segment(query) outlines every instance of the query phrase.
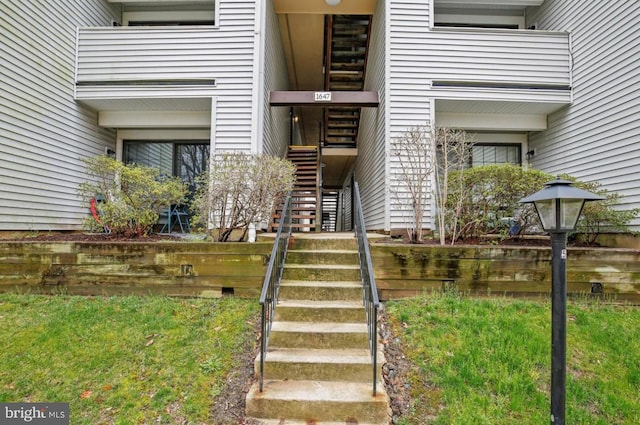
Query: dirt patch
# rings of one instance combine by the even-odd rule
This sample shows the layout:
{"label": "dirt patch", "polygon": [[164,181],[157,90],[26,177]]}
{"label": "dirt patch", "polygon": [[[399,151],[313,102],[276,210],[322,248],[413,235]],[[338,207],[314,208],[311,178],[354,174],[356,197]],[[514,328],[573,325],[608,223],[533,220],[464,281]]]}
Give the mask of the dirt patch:
{"label": "dirt patch", "polygon": [[260,322],[259,318],[254,318],[253,321],[256,325],[252,334],[238,350],[235,360],[237,365],[231,372],[227,378],[227,382],[221,393],[216,397],[212,411],[211,422],[220,425],[261,425],[258,421],[252,419],[246,418],[245,414],[246,410],[246,396],[252,385],[256,380],[254,374],[254,362],[259,350],[259,332]]}
{"label": "dirt patch", "polygon": [[382,344],[384,348],[385,362],[382,367],[382,372],[386,390],[390,400],[392,412],[391,424],[397,424],[400,420],[402,416],[408,413],[410,407],[411,389],[411,385],[408,379],[408,373],[411,367],[411,363],[407,360],[401,348],[401,343],[399,337],[394,333],[388,316],[383,305],[379,313],[379,333]]}

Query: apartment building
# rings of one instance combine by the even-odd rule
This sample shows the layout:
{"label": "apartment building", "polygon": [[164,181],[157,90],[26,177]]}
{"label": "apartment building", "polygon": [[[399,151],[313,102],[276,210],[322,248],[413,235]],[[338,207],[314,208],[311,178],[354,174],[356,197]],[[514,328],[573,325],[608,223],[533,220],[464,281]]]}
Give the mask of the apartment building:
{"label": "apartment building", "polygon": [[[77,230],[88,211],[76,194],[77,185],[86,178],[82,159],[107,152],[122,160],[156,166],[188,181],[205,167],[212,151],[240,151],[285,156],[289,145],[314,146],[318,152],[323,193],[334,200],[334,230],[351,228],[351,193],[354,180],[359,183],[367,229],[388,231],[405,227],[402,211],[395,205],[389,190],[398,168],[389,152],[390,141],[412,126],[429,123],[468,130],[477,136],[471,163],[515,162],[553,172],[568,172],[583,180],[598,181],[625,196],[621,208],[640,207],[639,151],[640,42],[635,26],[640,22],[640,6],[636,1],[524,0],[78,0],[4,0],[0,5],[0,230]],[[428,208],[424,226],[433,226],[433,208]]]}

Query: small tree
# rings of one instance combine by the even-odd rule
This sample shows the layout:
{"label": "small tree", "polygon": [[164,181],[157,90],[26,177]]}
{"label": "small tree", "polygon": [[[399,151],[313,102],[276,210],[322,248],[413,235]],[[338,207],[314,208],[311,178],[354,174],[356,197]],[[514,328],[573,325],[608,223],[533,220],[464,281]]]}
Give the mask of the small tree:
{"label": "small tree", "polygon": [[572,177],[567,175],[561,177],[575,182],[575,186],[602,196],[606,199],[595,202],[586,202],[576,228],[578,232],[584,237],[584,242],[590,245],[594,244],[601,233],[606,232],[612,233],[619,232],[624,233],[629,231],[628,225],[640,212],[639,208],[626,210],[616,209],[615,206],[619,204],[623,196],[617,193],[603,189],[601,184],[597,182],[581,182]]}
{"label": "small tree", "polygon": [[196,193],[192,205],[195,215],[193,219],[194,224],[207,229],[208,234],[216,240],[222,242],[228,241],[235,229],[241,230],[240,240],[244,240],[250,224],[268,220],[274,201],[292,189],[295,179],[295,166],[289,161],[266,155],[256,156],[241,153],[222,153],[215,156],[210,163],[210,169],[198,177]]}
{"label": "small tree", "polygon": [[425,205],[431,195],[431,182],[434,170],[435,159],[434,144],[435,135],[432,127],[424,125],[419,125],[410,128],[391,142],[391,155],[395,161],[396,168],[394,174],[395,182],[390,189],[397,205],[404,214],[409,213],[410,217],[406,222],[409,239],[411,243],[421,243],[423,236],[423,222]]}
{"label": "small tree", "polygon": [[[102,225],[109,228],[112,233],[129,237],[140,237],[148,234],[152,229],[153,225],[157,223],[160,211],[180,202],[186,194],[186,188],[179,178],[173,178],[162,175],[158,169],[130,164],[126,165],[108,156],[103,155],[92,158],[85,159],[86,171],[91,180],[79,184],[78,191],[84,202],[88,205],[92,198],[101,197],[102,201],[96,204]],[[95,229],[97,223],[93,217],[88,217],[84,224],[85,228]]]}
{"label": "small tree", "polygon": [[[462,213],[464,195],[470,188],[465,183],[461,173],[450,175],[454,172],[463,170],[469,162],[469,155],[474,142],[473,138],[463,130],[441,127],[436,130],[436,144],[437,164],[435,175],[436,180],[435,193],[439,234],[440,244],[445,246],[447,234],[451,237],[451,244],[455,243],[459,232],[459,219]],[[455,192],[455,197],[450,199],[451,190]]]}

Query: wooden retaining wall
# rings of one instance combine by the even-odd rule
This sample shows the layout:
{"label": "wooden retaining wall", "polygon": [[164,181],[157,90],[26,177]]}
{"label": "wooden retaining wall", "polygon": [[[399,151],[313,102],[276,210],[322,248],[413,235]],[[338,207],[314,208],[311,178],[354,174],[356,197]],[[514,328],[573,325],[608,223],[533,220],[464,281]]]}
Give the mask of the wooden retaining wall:
{"label": "wooden retaining wall", "polygon": [[3,242],[0,246],[0,291],[14,291],[38,293],[62,293],[83,295],[144,294],[161,294],[179,296],[220,297],[223,292],[243,297],[259,297],[273,242],[267,241],[254,243],[205,243],[183,242],[128,243],[80,242]]}
{"label": "wooden retaining wall", "polygon": [[[373,243],[371,249],[375,276],[381,299],[386,300],[414,295],[426,290],[442,290],[448,287],[479,295],[498,295],[505,294],[523,296],[550,294],[551,270],[551,249],[542,247],[428,246]],[[567,262],[567,290],[569,294],[592,294],[618,300],[640,301],[640,251],[628,249],[569,248]]]}
{"label": "wooden retaining wall", "polygon": [[[157,242],[147,243],[113,242],[4,242],[0,244],[0,292],[15,291],[38,293],[62,293],[83,295],[146,294],[160,294],[180,296],[218,297],[225,293],[243,297],[259,297],[272,246],[272,239],[253,243]],[[550,248],[527,247],[406,245],[400,244],[372,243],[371,248],[375,274],[381,299],[386,300],[415,295],[424,291],[450,288],[479,295],[496,295],[537,296],[550,293]],[[640,302],[640,251],[631,249],[611,249],[569,248],[567,262],[569,294],[593,294],[613,299]]]}

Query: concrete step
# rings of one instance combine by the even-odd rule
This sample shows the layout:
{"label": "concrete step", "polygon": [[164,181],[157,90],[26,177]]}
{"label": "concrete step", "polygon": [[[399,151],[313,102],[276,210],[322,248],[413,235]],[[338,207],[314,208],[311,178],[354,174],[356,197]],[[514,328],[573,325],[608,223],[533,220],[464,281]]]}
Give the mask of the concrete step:
{"label": "concrete step", "polygon": [[279,296],[281,300],[295,300],[334,301],[338,300],[343,301],[357,301],[362,300],[362,287],[360,281],[317,281],[295,280],[282,280],[280,288]]}
{"label": "concrete step", "polygon": [[337,265],[315,264],[291,264],[287,261],[284,267],[283,274],[283,279],[292,280],[304,280],[327,281],[335,280],[336,281],[360,281],[360,270],[358,265]]}
{"label": "concrete step", "polygon": [[372,385],[368,383],[330,382],[314,381],[288,381],[273,380],[264,382],[264,390],[261,394],[257,385],[252,386],[247,396],[246,408],[247,416],[259,419],[278,419],[283,423],[289,424],[291,420],[304,421],[308,423],[339,422],[343,424],[388,424],[390,419],[388,399],[382,384],[378,385],[378,392],[377,396],[372,396]]}
{"label": "concrete step", "polygon": [[360,322],[366,320],[366,316],[363,304],[361,300],[353,301],[348,301],[336,300],[332,301],[296,300],[289,300],[281,298],[276,308],[274,319],[277,321],[292,321],[321,322],[325,321],[332,322]]}
{"label": "concrete step", "polygon": [[334,264],[341,265],[359,265],[358,251],[348,250],[296,250],[292,249],[287,251],[287,264],[325,264],[330,265]]}
{"label": "concrete step", "polygon": [[353,233],[335,233],[322,234],[312,234],[307,235],[303,233],[294,233],[291,249],[298,250],[348,250],[357,251],[357,244],[356,239]]}
{"label": "concrete step", "polygon": [[[366,348],[354,349],[321,349],[275,348],[269,351],[265,357],[264,378],[272,380],[306,380],[360,382],[365,383],[372,382],[372,364],[370,351]],[[385,361],[382,353],[379,349],[377,365],[378,369],[377,376],[381,377],[381,364]],[[256,376],[259,376],[260,356],[255,359]]]}
{"label": "concrete step", "polygon": [[269,347],[274,348],[297,348],[338,349],[365,348],[369,345],[367,326],[365,322],[359,323],[315,322],[289,322],[275,321],[272,325],[269,341]]}

